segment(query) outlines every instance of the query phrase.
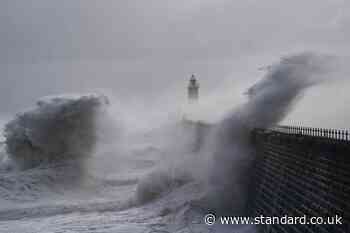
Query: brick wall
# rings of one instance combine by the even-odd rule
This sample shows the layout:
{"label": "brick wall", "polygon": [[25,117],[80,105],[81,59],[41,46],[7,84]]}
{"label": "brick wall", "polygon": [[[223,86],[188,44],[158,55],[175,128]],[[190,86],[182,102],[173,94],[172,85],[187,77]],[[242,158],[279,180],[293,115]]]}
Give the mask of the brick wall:
{"label": "brick wall", "polygon": [[281,233],[302,233],[306,232],[315,233],[331,232],[338,233],[350,233],[350,143],[347,141],[320,137],[291,134],[268,130],[255,130],[252,136],[257,149],[257,155],[255,164],[253,170],[253,176],[250,194],[249,208],[251,215],[256,216],[264,215],[265,216],[321,216],[325,217],[338,215],[343,217],[343,225],[259,225],[261,232],[268,233],[272,232]]}

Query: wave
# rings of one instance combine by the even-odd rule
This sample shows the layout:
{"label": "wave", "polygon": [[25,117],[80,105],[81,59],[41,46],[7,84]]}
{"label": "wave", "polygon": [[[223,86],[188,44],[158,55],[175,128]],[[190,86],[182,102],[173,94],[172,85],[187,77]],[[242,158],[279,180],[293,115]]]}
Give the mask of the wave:
{"label": "wave", "polygon": [[96,118],[101,112],[104,106],[108,104],[108,100],[105,96],[91,94],[79,96],[63,96],[47,97],[38,101],[36,107],[23,113],[19,114],[11,121],[5,125],[4,135],[6,139],[6,150],[10,158],[14,161],[16,165],[23,169],[31,168],[43,163],[49,163],[74,159],[84,159],[92,153],[95,147],[96,141]]}
{"label": "wave", "polygon": [[167,194],[179,187],[194,179],[187,173],[173,172],[165,169],[163,170],[156,170],[152,172],[142,179],[138,184],[136,192],[136,204],[142,204],[147,203],[158,198]]}
{"label": "wave", "polygon": [[273,126],[282,121],[293,108],[298,100],[308,88],[327,80],[327,74],[332,71],[333,57],[312,53],[301,53],[282,58],[281,61],[269,67],[266,74],[263,78],[247,90],[248,101],[234,110],[221,122],[216,127],[208,142],[207,148],[203,151],[211,156],[209,175],[209,183],[208,190],[209,202],[218,212],[222,211],[241,216],[245,214],[246,207],[249,194],[249,186],[252,164],[255,158],[255,152],[251,137],[252,130],[256,128],[265,128]]}
{"label": "wave", "polygon": [[46,97],[39,100],[32,109],[16,115],[14,119],[5,125],[4,132],[5,141],[0,150],[0,197],[2,202],[16,202],[27,203],[51,197],[53,198],[62,196],[68,191],[72,191],[85,185],[89,179],[96,187],[103,184],[89,174],[88,160],[94,152],[98,139],[98,130],[100,118],[105,115],[106,107],[109,103],[106,96],[94,94],[84,95],[66,95]]}
{"label": "wave", "polygon": [[50,166],[39,166],[34,168],[21,171],[16,170],[10,171],[4,171],[0,173],[0,194],[1,200],[20,202],[20,203],[36,201],[48,196],[62,195],[66,189],[75,189],[81,181],[81,172],[75,168],[78,168],[72,160],[67,163],[57,163]]}
{"label": "wave", "polygon": [[192,122],[187,120],[183,120],[174,124],[169,125],[158,132],[152,132],[156,135],[154,145],[161,142],[161,156],[156,167],[147,175],[140,179],[137,187],[136,198],[138,204],[144,204],[159,198],[180,187],[194,180],[195,170],[201,166],[201,159],[198,152],[203,144],[204,137],[210,129],[210,126],[201,122]]}
{"label": "wave", "polygon": [[129,208],[130,204],[127,202],[122,203],[113,201],[106,202],[105,201],[100,203],[96,202],[81,204],[70,204],[48,205],[38,206],[34,207],[18,208],[14,208],[7,210],[0,210],[0,221],[15,220],[20,220],[24,218],[28,219],[29,218],[36,218],[67,214],[79,212],[80,213],[102,212],[119,211]]}

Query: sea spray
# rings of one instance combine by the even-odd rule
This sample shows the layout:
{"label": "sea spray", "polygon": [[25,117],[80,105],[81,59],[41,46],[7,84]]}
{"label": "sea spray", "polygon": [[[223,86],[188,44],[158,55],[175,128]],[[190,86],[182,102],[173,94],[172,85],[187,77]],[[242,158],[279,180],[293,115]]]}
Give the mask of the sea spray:
{"label": "sea spray", "polygon": [[155,144],[161,142],[160,148],[163,154],[161,159],[153,171],[140,180],[136,192],[136,204],[142,204],[154,200],[167,193],[193,180],[193,175],[188,167],[195,167],[195,156],[201,141],[201,137],[199,134],[204,130],[195,123],[186,121],[179,121],[174,124],[170,124],[159,130],[153,132],[153,140]]}
{"label": "sea spray", "polygon": [[291,110],[298,99],[303,94],[306,89],[327,79],[326,76],[331,69],[333,62],[333,58],[312,53],[302,53],[282,58],[280,62],[269,67],[265,77],[246,91],[248,101],[234,110],[219,124],[216,127],[213,134],[209,137],[207,146],[202,151],[212,158],[209,171],[208,201],[209,205],[219,212],[226,212],[232,215],[244,215],[248,194],[248,186],[251,173],[250,169],[254,158],[254,148],[250,140],[252,129],[259,127],[269,127],[278,124]]}
{"label": "sea spray", "polygon": [[96,119],[108,102],[105,96],[93,94],[88,95],[70,96],[66,95],[44,98],[38,101],[36,107],[23,113],[19,114],[5,126],[6,150],[10,158],[21,168],[30,168],[45,163],[63,162],[69,160],[82,160],[91,154],[94,150],[97,138],[96,129]]}

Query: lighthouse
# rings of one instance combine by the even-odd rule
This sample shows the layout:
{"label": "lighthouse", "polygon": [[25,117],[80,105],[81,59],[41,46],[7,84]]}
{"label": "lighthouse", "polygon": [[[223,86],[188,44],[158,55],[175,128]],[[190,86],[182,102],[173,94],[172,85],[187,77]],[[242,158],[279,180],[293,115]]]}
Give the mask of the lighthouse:
{"label": "lighthouse", "polygon": [[199,84],[194,75],[192,75],[189,82],[188,89],[188,99],[190,103],[192,103],[197,102],[199,95]]}

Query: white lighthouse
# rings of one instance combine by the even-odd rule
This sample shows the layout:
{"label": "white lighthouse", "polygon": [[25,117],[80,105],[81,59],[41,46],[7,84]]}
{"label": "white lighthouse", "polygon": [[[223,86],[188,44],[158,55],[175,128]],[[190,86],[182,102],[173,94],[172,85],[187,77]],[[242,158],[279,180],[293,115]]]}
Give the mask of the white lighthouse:
{"label": "white lighthouse", "polygon": [[194,75],[192,75],[189,82],[188,89],[188,97],[189,103],[193,103],[198,101],[199,95],[199,84]]}
{"label": "white lighthouse", "polygon": [[183,120],[187,120],[194,121],[192,120],[196,119],[196,114],[198,106],[197,105],[199,97],[199,84],[195,76],[193,75],[192,75],[189,81],[187,88],[187,97],[188,99],[187,104],[186,104],[183,106],[182,117]]}

